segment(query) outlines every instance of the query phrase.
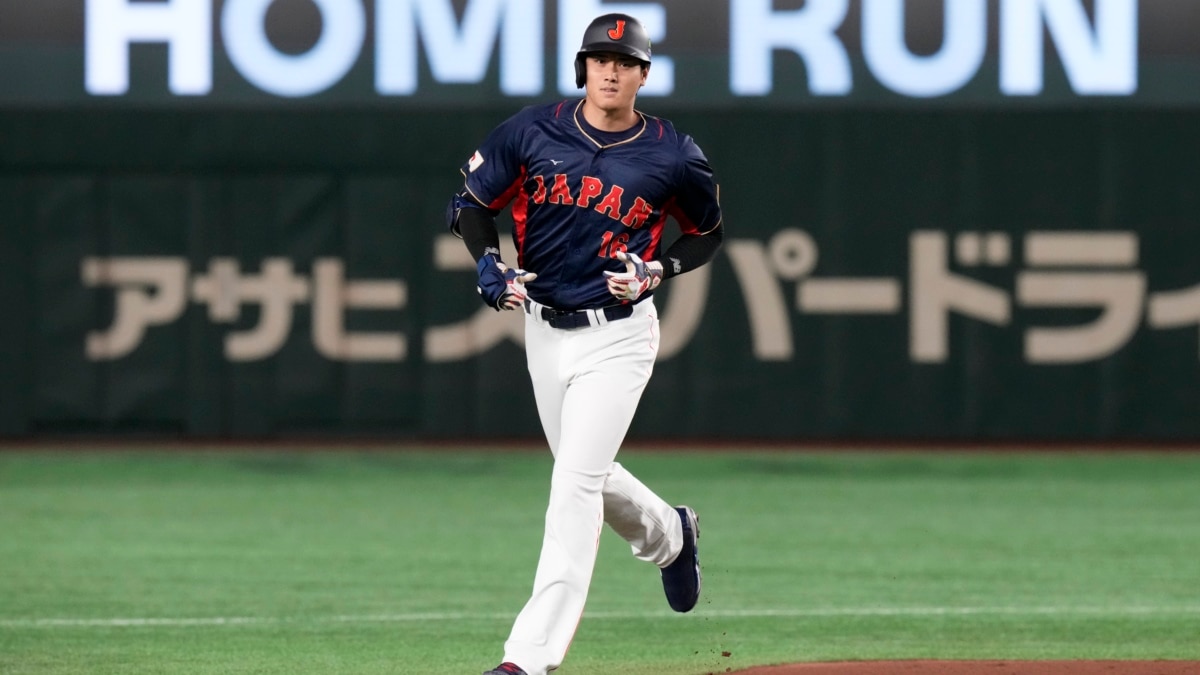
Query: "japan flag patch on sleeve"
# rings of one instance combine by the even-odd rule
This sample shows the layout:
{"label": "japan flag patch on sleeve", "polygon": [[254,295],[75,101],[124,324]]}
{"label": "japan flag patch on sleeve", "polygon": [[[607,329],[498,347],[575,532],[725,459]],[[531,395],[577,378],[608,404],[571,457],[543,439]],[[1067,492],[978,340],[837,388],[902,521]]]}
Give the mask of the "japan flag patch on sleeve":
{"label": "japan flag patch on sleeve", "polygon": [[476,170],[483,164],[484,160],[482,156],[478,150],[476,150],[468,162],[468,167],[470,172],[474,172]]}

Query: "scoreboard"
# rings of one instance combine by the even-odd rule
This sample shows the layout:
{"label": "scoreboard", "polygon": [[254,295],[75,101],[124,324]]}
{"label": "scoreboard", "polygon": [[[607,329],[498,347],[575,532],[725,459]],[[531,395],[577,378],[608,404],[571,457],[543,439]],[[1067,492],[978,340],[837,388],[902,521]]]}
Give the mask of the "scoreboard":
{"label": "scoreboard", "polygon": [[115,105],[209,105],[446,107],[511,105],[508,99],[543,99],[576,94],[571,64],[584,27],[595,15],[616,11],[632,14],[647,25],[654,47],[652,75],[642,94],[685,107],[745,107],[896,106],[917,107],[1196,106],[1200,98],[1200,3],[1159,0],[665,0],[654,2],[602,2],[598,0],[8,0],[0,26],[0,106]]}

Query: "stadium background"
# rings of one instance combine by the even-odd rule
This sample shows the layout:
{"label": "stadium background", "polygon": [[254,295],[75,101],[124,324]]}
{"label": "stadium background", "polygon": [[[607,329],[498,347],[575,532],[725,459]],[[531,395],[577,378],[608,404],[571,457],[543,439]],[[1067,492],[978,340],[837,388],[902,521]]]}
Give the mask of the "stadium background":
{"label": "stadium background", "polygon": [[[938,95],[908,95],[867,56],[866,38],[896,2],[661,3],[388,2],[420,40],[393,48],[415,56],[417,79],[410,93],[381,92],[383,3],[177,1],[209,12],[208,52],[198,52],[177,18],[158,20],[168,37],[137,39],[123,23],[156,3],[18,3],[0,29],[0,274],[5,327],[0,333],[0,434],[12,439],[80,435],[200,438],[371,437],[390,439],[538,437],[521,351],[518,317],[490,314],[476,302],[469,263],[442,227],[444,202],[459,182],[458,167],[486,132],[522,104],[556,98],[562,42],[578,32],[569,22],[614,8],[659,18],[655,74],[672,82],[672,94],[642,97],[640,109],[672,120],[697,139],[718,171],[730,240],[710,269],[672,282],[661,294],[665,349],[632,433],[636,438],[689,440],[1193,442],[1200,436],[1197,245],[1200,55],[1193,39],[1197,10],[1160,0],[1073,1],[1076,15],[1053,15],[1050,2],[986,2],[975,24],[958,15],[953,33],[987,38],[977,68]],[[826,38],[842,46],[851,87],[814,95],[837,65],[777,44],[769,53],[770,91],[746,96],[729,57],[751,16],[784,25],[826,13]],[[303,96],[268,91],[304,71],[299,56],[318,51],[335,16],[360,16],[364,30],[342,75]],[[468,36],[467,17],[484,17],[491,7],[504,17],[536,9],[541,70],[536,93],[504,93],[525,63],[507,55],[516,30],[499,18]],[[936,56],[952,23],[939,2],[908,2],[900,14],[912,65]],[[196,53],[210,53],[208,90],[178,93],[172,69]],[[1045,55],[1036,88],[1014,93],[1012,51]],[[128,47],[125,89],[96,73],[106,51],[88,44]],[[277,79],[231,54],[256,40],[277,50]],[[1006,38],[1000,27],[1024,6],[1036,29],[1025,43]],[[454,54],[486,64],[475,80],[450,66]],[[263,11],[261,26],[230,22],[248,7]],[[434,30],[438,7],[462,23]],[[1127,70],[1132,57],[1134,87],[1103,69]],[[1114,29],[1124,11],[1137,20]]]}

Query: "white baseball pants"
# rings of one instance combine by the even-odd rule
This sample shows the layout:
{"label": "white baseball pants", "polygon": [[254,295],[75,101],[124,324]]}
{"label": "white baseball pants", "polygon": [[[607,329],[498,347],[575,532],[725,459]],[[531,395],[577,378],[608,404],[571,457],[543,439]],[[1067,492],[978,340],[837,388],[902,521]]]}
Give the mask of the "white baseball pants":
{"label": "white baseball pants", "polygon": [[540,419],[554,459],[544,537],[531,597],[518,615],[505,646],[504,660],[520,665],[529,675],[543,675],[561,665],[583,612],[595,564],[601,526],[605,522],[631,545],[634,556],[662,567],[671,563],[682,548],[682,527],[676,510],[614,461],[651,374],[659,346],[659,320],[651,298],[636,305],[632,316],[602,325],[570,330],[553,328],[533,314],[527,314],[525,339],[528,365]]}

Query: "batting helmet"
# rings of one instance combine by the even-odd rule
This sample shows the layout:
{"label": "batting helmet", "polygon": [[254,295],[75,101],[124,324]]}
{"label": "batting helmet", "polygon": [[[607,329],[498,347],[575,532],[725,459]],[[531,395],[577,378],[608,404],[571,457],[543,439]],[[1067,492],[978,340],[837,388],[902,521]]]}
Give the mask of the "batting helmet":
{"label": "batting helmet", "polygon": [[582,43],[575,60],[576,86],[583,87],[586,79],[586,58],[589,53],[606,52],[631,56],[649,65],[651,58],[651,43],[645,27],[636,19],[628,15],[619,13],[611,13],[597,17],[591,22],[584,33]]}

